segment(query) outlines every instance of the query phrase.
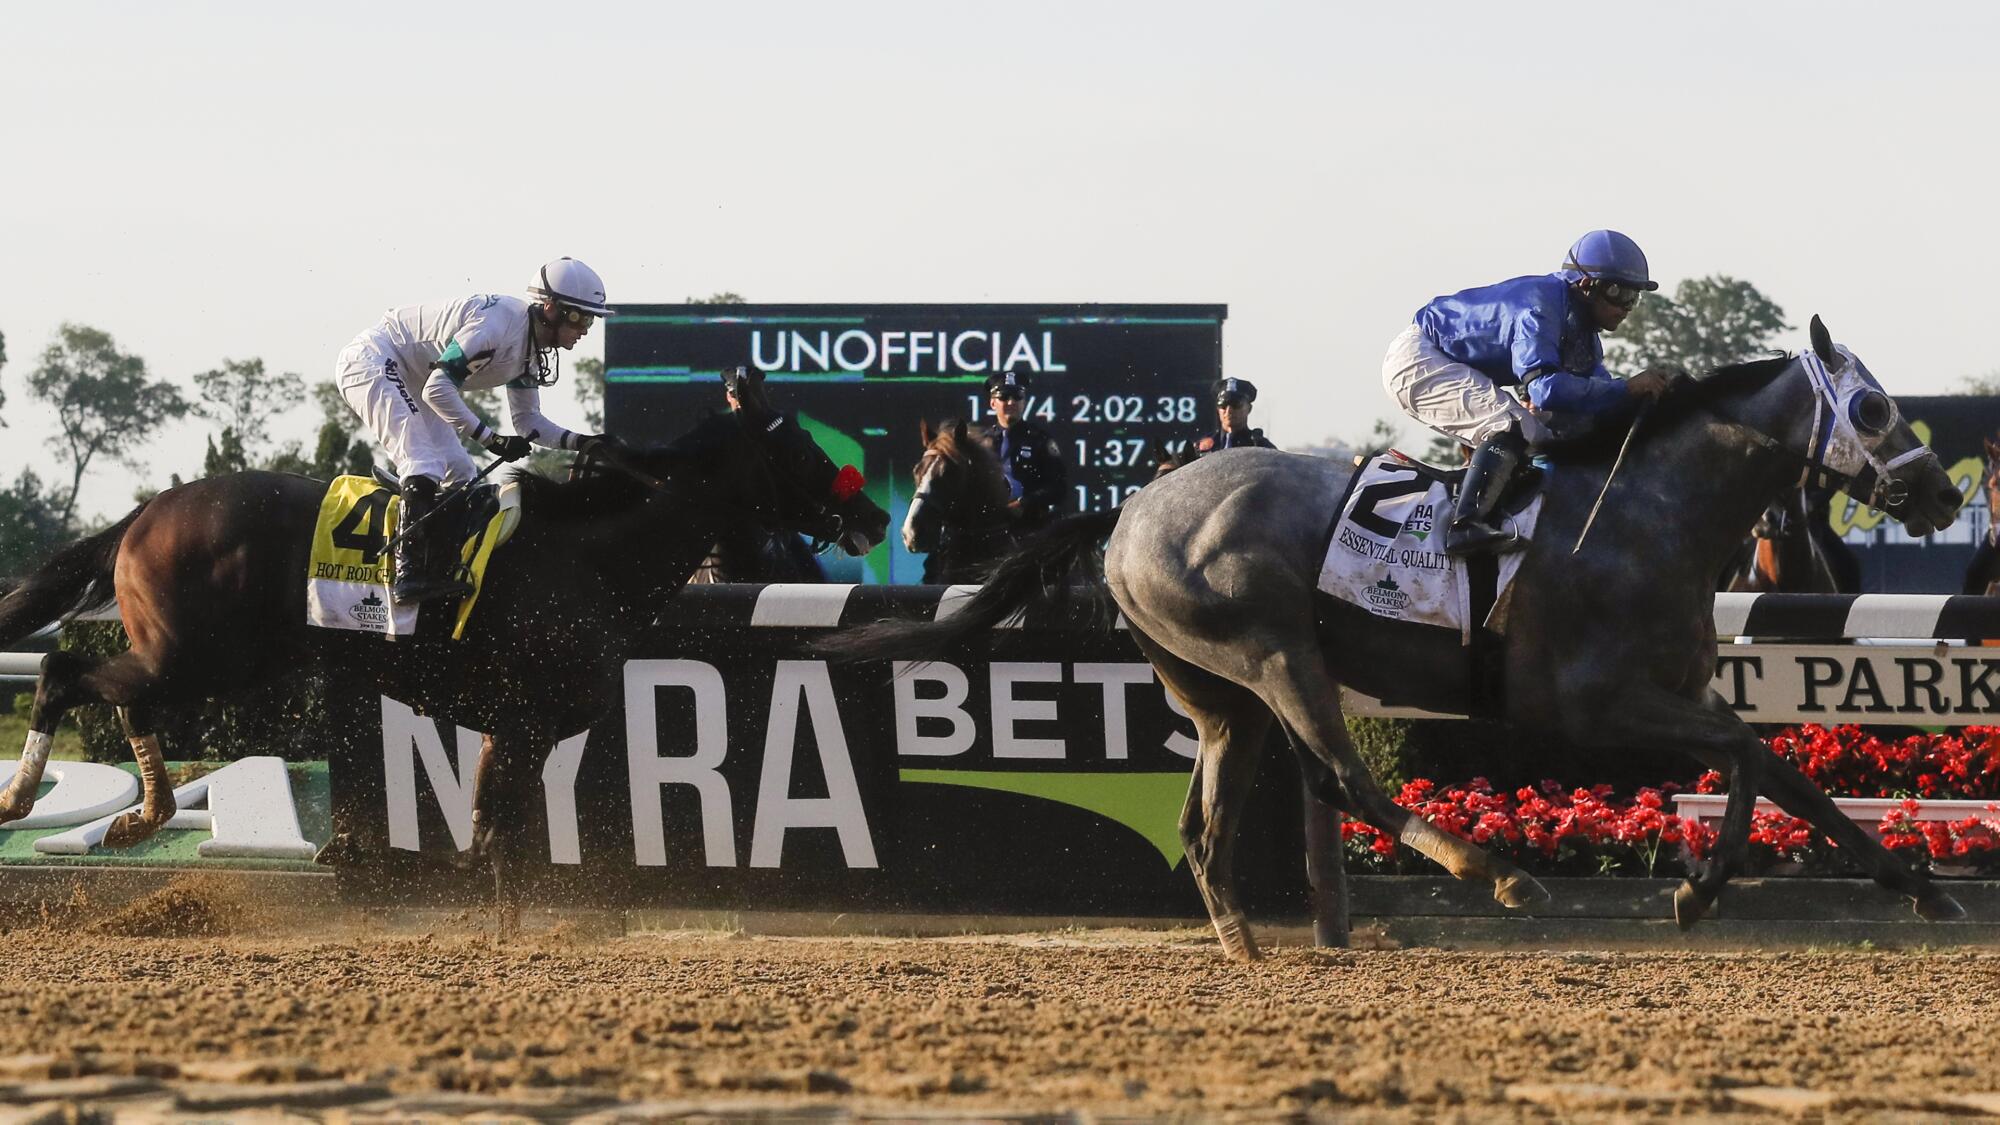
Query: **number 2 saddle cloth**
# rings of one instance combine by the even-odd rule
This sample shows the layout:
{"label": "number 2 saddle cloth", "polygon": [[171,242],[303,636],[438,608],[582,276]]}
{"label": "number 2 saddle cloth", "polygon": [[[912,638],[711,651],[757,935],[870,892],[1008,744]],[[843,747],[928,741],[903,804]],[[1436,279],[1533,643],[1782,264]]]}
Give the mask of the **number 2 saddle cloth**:
{"label": "number 2 saddle cloth", "polygon": [[[1475,626],[1504,632],[1506,592],[1526,553],[1454,558],[1444,552],[1445,533],[1463,471],[1443,471],[1393,450],[1371,459],[1354,474],[1332,526],[1318,582],[1320,592],[1384,618],[1452,629],[1469,645]],[[1533,538],[1543,496],[1538,488],[1530,494],[1518,480],[1503,499],[1499,511],[1522,538]],[[1489,591],[1479,589],[1482,570],[1494,585]]]}
{"label": "number 2 saddle cloth", "polygon": [[[309,553],[307,619],[311,626],[407,636],[417,632],[420,606],[394,603],[390,589],[389,540],[400,525],[402,506],[398,492],[376,478],[343,474],[330,483],[321,503]],[[460,573],[475,591],[456,605],[451,637],[461,639],[494,551],[511,536],[520,518],[520,486],[510,482],[478,488],[467,504],[453,500],[432,519],[449,520],[464,534],[460,555]]]}

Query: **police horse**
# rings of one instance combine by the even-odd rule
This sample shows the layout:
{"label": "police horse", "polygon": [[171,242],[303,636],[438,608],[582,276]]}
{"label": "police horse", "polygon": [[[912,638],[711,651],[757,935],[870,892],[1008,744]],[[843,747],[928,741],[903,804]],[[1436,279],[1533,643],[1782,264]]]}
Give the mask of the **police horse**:
{"label": "police horse", "polygon": [[[1554,452],[1538,526],[1516,579],[1498,658],[1505,680],[1497,714],[1520,726],[1556,731],[1580,746],[1679,749],[1730,777],[1727,806],[1713,851],[1674,896],[1677,922],[1694,925],[1744,861],[1754,802],[1760,792],[1863,860],[1879,884],[1909,897],[1926,920],[1961,918],[1958,902],[1876,842],[1797,768],[1777,758],[1709,687],[1716,657],[1712,588],[1724,561],[1769,502],[1808,476],[1828,474],[1920,536],[1952,522],[1961,495],[1864,366],[1813,318],[1810,352],[1733,366],[1676,387],[1640,424],[1587,537],[1575,548],[1614,463],[1618,441]],[[1108,538],[1102,577],[1138,644],[1197,726],[1201,744],[1179,826],[1188,859],[1226,955],[1243,960],[1258,956],[1231,874],[1231,850],[1262,746],[1274,717],[1297,751],[1309,789],[1323,802],[1367,822],[1465,879],[1489,881],[1499,902],[1521,908],[1548,898],[1531,875],[1399,808],[1371,778],[1344,730],[1339,687],[1438,712],[1467,712],[1475,674],[1457,635],[1381,618],[1315,592],[1331,515],[1353,470],[1337,462],[1252,449],[1213,455],[1153,483],[1116,510],[1072,516],[1051,526],[1001,563],[983,589],[942,622],[885,622],[833,637],[828,649],[849,658],[934,658],[1025,608],[1079,596],[1067,578],[1091,570],[1097,544]]]}
{"label": "police horse", "polygon": [[[553,744],[602,720],[619,702],[621,672],[659,606],[682,587],[717,538],[743,523],[808,533],[860,556],[885,535],[888,517],[789,417],[752,425],[741,415],[716,415],[664,448],[621,455],[618,469],[559,482],[523,475],[523,516],[516,534],[494,555],[463,639],[397,638],[306,626],[307,551],[326,483],[300,476],[252,471],[199,480],[163,491],[107,530],[67,547],[0,602],[0,644],[12,643],[59,617],[118,602],[131,649],[102,661],[59,650],[45,659],[29,722],[31,751],[79,703],[113,704],[142,764],[143,805],[114,822],[106,846],[128,846],[156,832],[175,811],[156,733],[168,708],[245,693],[291,670],[315,666],[348,688],[378,688],[428,713],[489,734],[476,770],[474,808],[477,849],[494,857],[498,879],[522,833],[506,831]],[[0,823],[31,811],[42,769],[26,755],[14,782],[0,796]]]}
{"label": "police horse", "polygon": [[913,471],[913,497],[901,531],[906,549],[927,554],[921,579],[929,585],[977,582],[1015,543],[1008,484],[999,460],[962,419],[952,419],[934,427],[926,418],[918,427],[925,449]]}

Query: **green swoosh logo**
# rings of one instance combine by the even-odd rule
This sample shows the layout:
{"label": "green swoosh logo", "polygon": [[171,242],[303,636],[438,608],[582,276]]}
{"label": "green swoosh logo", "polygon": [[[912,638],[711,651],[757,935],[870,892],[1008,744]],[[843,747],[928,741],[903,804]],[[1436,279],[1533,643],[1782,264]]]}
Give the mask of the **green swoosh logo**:
{"label": "green swoosh logo", "polygon": [[1035,797],[1077,807],[1113,820],[1139,834],[1160,853],[1171,870],[1185,857],[1177,826],[1189,783],[1189,772],[1099,774],[900,769],[899,780],[993,790]]}

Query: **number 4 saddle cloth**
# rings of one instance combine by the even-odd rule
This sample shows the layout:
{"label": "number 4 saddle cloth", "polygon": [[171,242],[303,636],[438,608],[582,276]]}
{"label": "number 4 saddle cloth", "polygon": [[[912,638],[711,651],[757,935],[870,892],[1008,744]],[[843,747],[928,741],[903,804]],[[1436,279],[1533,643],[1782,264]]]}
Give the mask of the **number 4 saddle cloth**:
{"label": "number 4 saddle cloth", "polygon": [[[1319,591],[1385,618],[1453,629],[1469,645],[1475,626],[1504,633],[1506,592],[1526,553],[1453,558],[1444,552],[1444,537],[1463,470],[1446,472],[1392,450],[1368,460],[1354,475],[1332,526],[1318,582]],[[1527,491],[1517,482],[1500,506],[1510,524],[1523,538],[1532,538],[1543,500],[1540,490]]]}
{"label": "number 4 saddle cloth", "polygon": [[[390,593],[389,541],[400,523],[401,495],[380,480],[344,474],[330,483],[321,503],[309,553],[307,612],[308,625],[403,636],[417,632],[420,606],[395,604]],[[462,637],[492,555],[519,525],[520,486],[511,482],[478,488],[468,502],[451,501],[432,519],[452,521],[464,534],[459,566],[475,591],[456,605],[451,637]]]}

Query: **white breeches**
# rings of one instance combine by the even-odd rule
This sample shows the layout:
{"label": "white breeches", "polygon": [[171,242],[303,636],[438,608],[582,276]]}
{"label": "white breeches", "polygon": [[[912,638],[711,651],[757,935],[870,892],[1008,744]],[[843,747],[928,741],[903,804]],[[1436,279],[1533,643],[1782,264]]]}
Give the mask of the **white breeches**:
{"label": "white breeches", "polygon": [[474,461],[464,449],[455,430],[425,404],[420,396],[425,373],[401,371],[398,361],[384,356],[364,338],[350,343],[336,360],[335,375],[341,396],[360,417],[388,455],[402,479],[425,475],[448,484],[472,479],[478,473]]}
{"label": "white breeches", "polygon": [[1516,427],[1533,444],[1547,438],[1548,431],[1523,402],[1472,367],[1452,360],[1427,339],[1413,323],[1393,340],[1383,362],[1384,387],[1407,414],[1434,430],[1475,447],[1490,437]]}

